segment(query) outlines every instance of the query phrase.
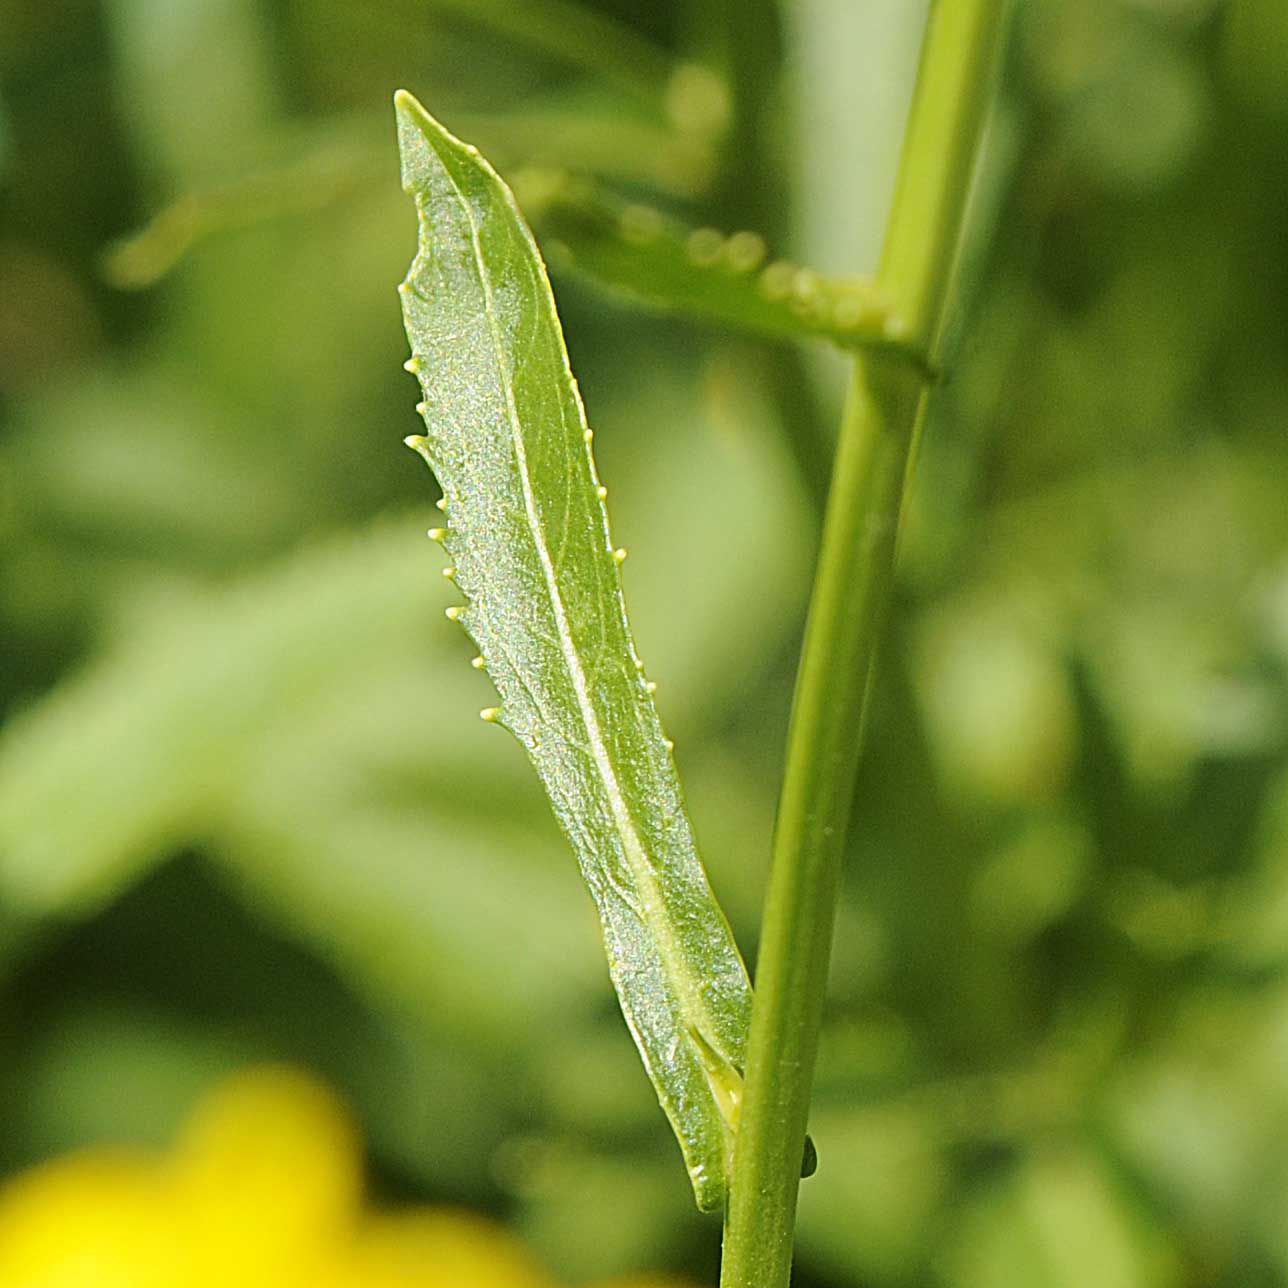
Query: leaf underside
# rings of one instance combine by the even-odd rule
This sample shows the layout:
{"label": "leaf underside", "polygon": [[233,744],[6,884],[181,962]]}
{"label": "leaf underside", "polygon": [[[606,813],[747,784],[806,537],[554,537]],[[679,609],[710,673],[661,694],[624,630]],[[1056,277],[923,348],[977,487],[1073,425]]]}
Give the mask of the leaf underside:
{"label": "leaf underside", "polygon": [[483,715],[508,727],[528,751],[599,910],[611,975],[628,1025],[684,1153],[699,1208],[723,1206],[752,998],[745,968],[697,855],[674,764],[627,622],[620,574],[584,417],[543,262],[510,191],[476,150],[450,136],[408,93],[395,98],[404,185],[420,218],[418,251],[400,291],[427,433],[410,441],[426,458],[443,488],[446,524],[439,534],[465,604],[451,613],[474,639],[501,704]]}

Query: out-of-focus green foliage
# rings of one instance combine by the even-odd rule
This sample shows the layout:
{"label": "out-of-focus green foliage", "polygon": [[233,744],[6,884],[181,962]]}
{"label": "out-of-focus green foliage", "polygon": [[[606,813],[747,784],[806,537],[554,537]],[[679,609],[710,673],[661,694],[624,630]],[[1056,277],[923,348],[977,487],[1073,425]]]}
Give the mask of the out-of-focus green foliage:
{"label": "out-of-focus green foliage", "polygon": [[[476,719],[490,692],[438,608],[448,602],[423,538],[423,477],[398,440],[412,428],[394,291],[415,241],[384,119],[391,90],[406,83],[509,169],[559,170],[687,224],[758,233],[778,252],[835,274],[870,270],[924,8],[906,3],[586,0],[550,6],[335,0],[4,0],[0,7],[0,1025],[0,1165],[10,1169],[91,1138],[166,1139],[199,1088],[249,1059],[283,1055],[319,1069],[359,1107],[382,1187],[489,1206],[518,1224],[568,1280],[648,1265],[710,1269],[717,1232],[697,1216],[603,977],[592,910],[518,749]],[[1287,152],[1288,16],[1275,0],[1023,0],[963,268],[970,299],[922,448],[847,870],[813,1125],[822,1165],[802,1189],[801,1282],[832,1285],[1274,1285],[1288,1283],[1288,479]],[[624,543],[633,622],[674,738],[711,879],[750,960],[836,382],[828,359],[637,312],[577,276],[575,250],[553,281]],[[148,291],[126,294],[101,274],[108,249],[186,194],[208,211],[191,246],[129,263]]]}

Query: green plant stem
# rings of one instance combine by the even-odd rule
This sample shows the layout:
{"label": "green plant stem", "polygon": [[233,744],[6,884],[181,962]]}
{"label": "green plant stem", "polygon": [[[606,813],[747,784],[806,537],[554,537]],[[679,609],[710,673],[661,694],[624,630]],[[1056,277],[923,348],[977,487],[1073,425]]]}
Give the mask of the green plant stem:
{"label": "green plant stem", "polygon": [[1006,0],[939,0],[932,6],[878,277],[893,299],[906,335],[926,359],[924,366],[892,353],[858,354],[841,428],[793,710],[761,936],[745,1088],[725,1230],[721,1288],[787,1288],[790,1272],[795,1208],[834,920],[836,897],[872,665],[890,596],[898,522],[917,429],[924,413],[937,340],[940,334],[1005,17]]}

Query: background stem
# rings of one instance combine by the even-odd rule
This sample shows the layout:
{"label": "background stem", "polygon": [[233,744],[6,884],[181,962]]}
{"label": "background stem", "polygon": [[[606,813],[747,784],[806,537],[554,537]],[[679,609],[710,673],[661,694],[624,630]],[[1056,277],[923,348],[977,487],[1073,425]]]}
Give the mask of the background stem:
{"label": "background stem", "polygon": [[[866,692],[889,597],[899,516],[913,441],[927,400],[924,370],[900,356],[873,353],[857,356],[842,423],[793,709],[755,981],[756,989],[744,1098],[725,1232],[721,1288],[785,1288],[790,1272],[796,1200],[834,920],[838,876],[858,760]],[[1005,14],[1006,0],[938,0],[931,10],[880,269],[881,281],[897,304],[898,316],[913,344],[932,360],[943,319]]]}

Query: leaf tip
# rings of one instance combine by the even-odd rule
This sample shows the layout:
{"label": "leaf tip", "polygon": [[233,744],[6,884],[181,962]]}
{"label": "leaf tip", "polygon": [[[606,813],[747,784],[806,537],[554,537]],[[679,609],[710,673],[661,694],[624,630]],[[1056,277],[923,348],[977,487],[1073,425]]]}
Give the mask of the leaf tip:
{"label": "leaf tip", "polygon": [[405,89],[399,89],[394,94],[393,101],[396,117],[400,125],[406,125],[423,132],[427,125],[431,127],[437,124],[416,97]]}
{"label": "leaf tip", "polygon": [[476,161],[483,162],[477,149],[456,137],[421,104],[419,100],[408,91],[399,89],[394,96],[394,105],[399,131],[400,146],[404,155],[404,185],[408,191],[412,191],[411,176],[407,172],[411,141],[417,140],[438,156],[441,163],[449,155],[464,155]]}

